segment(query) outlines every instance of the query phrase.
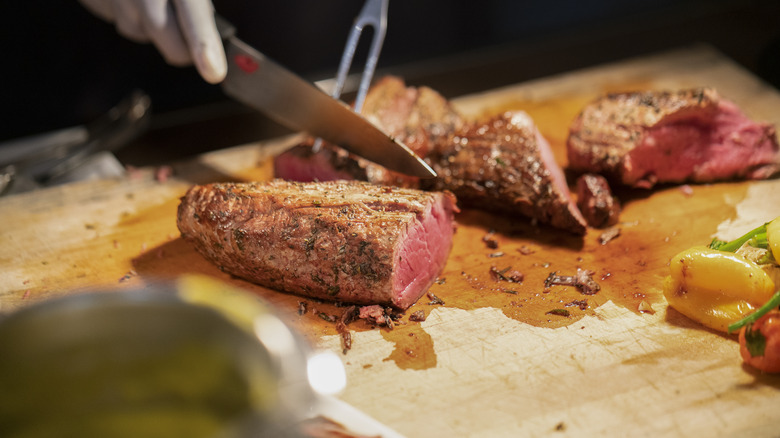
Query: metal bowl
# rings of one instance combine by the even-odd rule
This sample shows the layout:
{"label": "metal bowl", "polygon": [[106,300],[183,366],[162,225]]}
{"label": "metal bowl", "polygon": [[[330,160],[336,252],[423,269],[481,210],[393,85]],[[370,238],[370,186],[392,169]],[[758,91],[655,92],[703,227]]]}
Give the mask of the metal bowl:
{"label": "metal bowl", "polygon": [[314,353],[262,300],[208,279],[189,279],[172,286],[142,290],[79,294],[26,307],[0,320],[0,436],[171,437],[296,436],[295,423],[308,413],[317,399],[306,371]]}

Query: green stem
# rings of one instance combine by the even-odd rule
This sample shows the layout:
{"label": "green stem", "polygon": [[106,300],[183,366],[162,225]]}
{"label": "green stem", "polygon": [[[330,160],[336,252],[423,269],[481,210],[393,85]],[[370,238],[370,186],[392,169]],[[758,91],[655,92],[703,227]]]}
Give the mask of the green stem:
{"label": "green stem", "polygon": [[754,247],[759,248],[764,248],[764,249],[768,248],[768,244],[767,233],[763,232],[755,235],[749,240],[749,244]]}
{"label": "green stem", "polygon": [[710,248],[722,251],[733,252],[740,248],[743,244],[755,236],[762,233],[766,233],[767,222],[742,236],[734,240],[726,242],[715,239],[710,243]]}
{"label": "green stem", "polygon": [[747,324],[752,324],[771,310],[780,306],[780,290],[778,290],[767,302],[751,314],[736,322],[729,325],[728,328],[728,332],[731,333],[740,329]]}

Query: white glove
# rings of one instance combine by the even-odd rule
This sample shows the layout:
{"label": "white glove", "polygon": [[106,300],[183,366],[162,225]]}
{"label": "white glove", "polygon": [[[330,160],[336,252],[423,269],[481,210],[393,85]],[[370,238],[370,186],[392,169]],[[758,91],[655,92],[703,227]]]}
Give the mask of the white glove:
{"label": "white glove", "polygon": [[194,64],[202,77],[209,83],[219,83],[225,78],[227,67],[223,45],[216,29],[213,6],[210,0],[79,0],[86,8],[99,17],[115,25],[119,34],[138,42],[152,42],[157,48],[168,63],[180,66]]}

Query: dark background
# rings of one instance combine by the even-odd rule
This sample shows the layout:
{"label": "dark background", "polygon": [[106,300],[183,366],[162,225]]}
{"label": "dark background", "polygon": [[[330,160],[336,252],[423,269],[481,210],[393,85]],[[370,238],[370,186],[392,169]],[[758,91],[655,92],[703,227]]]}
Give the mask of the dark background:
{"label": "dark background", "polygon": [[[776,0],[597,0],[520,0],[392,0],[389,5],[388,31],[377,71],[401,75],[412,85],[428,85],[451,97],[606,62],[697,43],[710,44],[774,86],[780,87],[780,2]],[[0,142],[86,123],[100,116],[134,89],[144,90],[153,100],[153,119],[149,130],[117,154],[123,163],[138,165],[154,164],[286,133],[285,129],[225,97],[218,86],[206,84],[193,69],[167,66],[153,46],[131,42],[118,35],[113,26],[93,16],[75,0],[7,0],[0,5],[0,39],[2,96]],[[334,76],[351,25],[362,5],[362,0],[320,0],[300,1],[214,0],[216,10],[235,24],[240,37],[290,69],[313,81]]]}

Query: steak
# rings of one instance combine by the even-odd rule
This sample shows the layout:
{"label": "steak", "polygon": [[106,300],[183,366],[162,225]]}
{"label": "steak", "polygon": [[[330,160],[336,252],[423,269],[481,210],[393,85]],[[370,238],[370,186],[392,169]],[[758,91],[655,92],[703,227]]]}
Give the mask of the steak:
{"label": "steak", "polygon": [[195,186],[189,189],[178,207],[177,225],[184,239],[192,244],[199,253],[228,273],[272,289],[328,300],[368,305],[377,304],[406,309],[416,302],[427,290],[442,270],[452,246],[456,198],[450,193],[409,190],[354,181],[303,183],[274,180],[266,183],[223,183]]}
{"label": "steak", "polygon": [[363,115],[390,135],[405,143],[437,171],[439,178],[425,181],[392,172],[380,166],[349,154],[339,147],[325,143],[319,151],[313,151],[310,142],[299,145],[276,157],[274,162],[275,176],[282,179],[309,181],[314,180],[353,179],[402,187],[450,191],[456,194],[460,207],[484,209],[510,215],[522,216],[582,235],[587,227],[571,198],[563,172],[555,161],[548,144],[525,113],[508,113],[482,123],[465,121],[444,97],[428,87],[409,87],[398,77],[385,77],[369,90],[363,108]]}
{"label": "steak", "polygon": [[548,143],[539,132],[530,117],[521,111],[503,113],[483,123],[475,123],[447,137],[440,138],[436,148],[427,158],[439,177],[430,181],[428,188],[434,190],[448,190],[454,193],[461,205],[513,215],[519,214],[547,224],[579,234],[585,234],[587,224],[571,197],[563,171],[557,164]]}
{"label": "steak", "polygon": [[[427,87],[407,87],[401,79],[390,75],[381,79],[369,89],[363,104],[362,115],[389,135],[405,144],[418,155],[424,158],[429,154],[438,138],[453,132],[463,124],[463,120],[448,101],[435,91]],[[323,141],[319,150],[313,151],[313,140],[309,139],[274,158],[274,175],[278,178],[295,181],[327,181],[343,179],[354,179],[379,184],[410,188],[419,188],[419,179],[391,171],[381,166],[356,156],[337,146]]]}
{"label": "steak", "polygon": [[583,174],[577,180],[577,206],[589,225],[596,228],[601,228],[607,226],[616,224],[618,220],[621,209],[620,203],[612,194],[607,181],[603,176],[592,174]]}
{"label": "steak", "polygon": [[353,180],[370,181],[369,170],[373,167],[381,167],[370,163],[351,154],[344,149],[335,146],[322,140],[320,150],[314,151],[314,138],[305,138],[303,142],[276,156],[273,162],[275,177],[291,181],[306,182],[345,180]]}
{"label": "steak", "polygon": [[362,114],[382,129],[389,135],[401,141],[421,157],[428,156],[438,139],[454,132],[464,125],[464,120],[448,101],[436,91],[428,87],[408,87],[399,77],[387,76],[376,83],[367,94],[363,107]]}
{"label": "steak", "polygon": [[780,155],[774,126],[752,121],[732,102],[723,98],[712,88],[697,88],[670,92],[635,92],[610,94],[587,105],[571,124],[567,145],[567,152],[570,169],[577,172],[599,173],[628,186],[649,188],[658,183],[706,182],[730,179],[760,179],[769,177],[780,169]]}

